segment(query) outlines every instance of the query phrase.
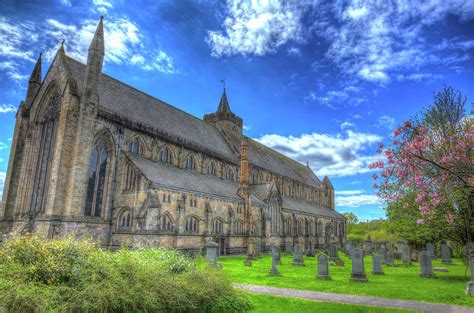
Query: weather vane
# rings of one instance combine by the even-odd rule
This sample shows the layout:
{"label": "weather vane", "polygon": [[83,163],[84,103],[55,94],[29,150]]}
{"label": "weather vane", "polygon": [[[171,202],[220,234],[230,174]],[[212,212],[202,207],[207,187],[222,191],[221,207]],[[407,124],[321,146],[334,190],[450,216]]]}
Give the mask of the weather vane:
{"label": "weather vane", "polygon": [[226,81],[224,77],[222,80],[221,78],[221,83],[222,83],[225,90],[226,86]]}
{"label": "weather vane", "polygon": [[61,47],[63,47],[65,42],[65,39],[62,39],[60,42]]}

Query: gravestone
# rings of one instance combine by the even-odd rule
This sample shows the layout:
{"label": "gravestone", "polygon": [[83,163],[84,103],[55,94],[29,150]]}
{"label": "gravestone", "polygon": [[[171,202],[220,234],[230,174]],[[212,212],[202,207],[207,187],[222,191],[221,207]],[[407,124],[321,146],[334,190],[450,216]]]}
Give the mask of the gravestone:
{"label": "gravestone", "polygon": [[330,277],[328,267],[328,256],[323,253],[322,253],[318,255],[318,271],[317,278],[320,279],[330,279]]}
{"label": "gravestone", "polygon": [[218,244],[214,242],[210,241],[208,241],[205,245],[206,251],[206,255],[207,261],[209,265],[215,267],[219,269],[222,267],[222,264],[218,263],[216,259],[217,255]]}
{"label": "gravestone", "polygon": [[393,251],[391,250],[387,250],[385,253],[385,255],[384,264],[388,266],[394,266],[394,260]]}
{"label": "gravestone", "polygon": [[411,258],[410,256],[411,261],[415,261],[417,262],[419,258],[419,252],[416,250],[412,250],[411,253]]}
{"label": "gravestone", "polygon": [[353,247],[352,242],[353,241],[349,240],[344,244],[344,251],[347,256],[350,256],[350,253]]}
{"label": "gravestone", "polygon": [[255,258],[261,258],[261,239],[259,238],[258,237],[255,241]]}
{"label": "gravestone", "polygon": [[410,249],[407,243],[405,241],[401,246],[401,258],[404,266],[410,266],[411,264],[411,258]]}
{"label": "gravestone", "polygon": [[432,270],[435,272],[448,272],[448,269],[444,267],[436,267]]}
{"label": "gravestone", "polygon": [[335,245],[331,244],[330,246],[329,244],[329,261],[335,263],[338,256],[337,247]]}
{"label": "gravestone", "polygon": [[247,260],[254,260],[256,259],[255,252],[255,241],[251,239],[251,240],[248,241],[247,246]]}
{"label": "gravestone", "polygon": [[433,243],[429,243],[426,246],[426,248],[427,254],[428,252],[433,260],[435,257],[435,247]]}
{"label": "gravestone", "polygon": [[277,253],[276,260],[276,264],[280,265],[282,264],[281,259],[281,251],[280,246],[275,246],[277,245],[273,246],[274,250],[275,248]]}
{"label": "gravestone", "polygon": [[306,252],[306,256],[310,257],[314,257],[315,255],[314,244],[312,240],[311,239],[308,243],[307,251]]}
{"label": "gravestone", "polygon": [[429,252],[425,250],[423,250],[420,254],[420,277],[435,278],[432,267],[432,261],[431,256]]}
{"label": "gravestone", "polygon": [[294,247],[293,260],[292,265],[295,266],[305,266],[302,253],[301,244],[297,243]]}
{"label": "gravestone", "polygon": [[277,258],[279,258],[280,252],[278,247],[276,246],[272,246],[271,250],[272,258],[272,266],[270,270],[269,271],[269,275],[275,276],[280,275],[280,273],[277,268],[276,266],[277,264]]}
{"label": "gravestone", "polygon": [[252,262],[249,260],[245,260],[244,262],[244,266],[252,266]]}
{"label": "gravestone", "polygon": [[448,264],[446,265],[452,264],[450,247],[449,246],[445,244],[441,244],[441,250],[442,264]]}
{"label": "gravestone", "polygon": [[465,292],[466,295],[474,295],[474,242],[469,242],[466,246],[465,250],[468,258],[471,277],[470,281],[467,282]]}
{"label": "gravestone", "polygon": [[289,254],[291,254],[292,250],[293,250],[293,246],[292,241],[287,240],[286,242],[285,240],[285,252]]}
{"label": "gravestone", "polygon": [[366,255],[370,255],[369,256],[373,254],[373,242],[371,240],[370,234],[365,242],[364,249],[365,256]]}
{"label": "gravestone", "polygon": [[368,281],[365,273],[364,266],[364,260],[362,251],[358,248],[354,249],[353,249],[351,253],[352,257],[352,265],[351,280],[353,281],[366,282]]}
{"label": "gravestone", "polygon": [[408,243],[404,240],[401,240],[397,241],[397,250],[395,254],[394,252],[394,255],[396,259],[402,259],[403,249],[403,247]]}
{"label": "gravestone", "polygon": [[385,262],[385,255],[386,251],[385,246],[386,245],[382,244],[379,249],[379,253],[381,257],[382,263]]}
{"label": "gravestone", "polygon": [[383,269],[382,266],[382,256],[380,255],[373,255],[372,258],[372,274],[375,275],[384,275]]}

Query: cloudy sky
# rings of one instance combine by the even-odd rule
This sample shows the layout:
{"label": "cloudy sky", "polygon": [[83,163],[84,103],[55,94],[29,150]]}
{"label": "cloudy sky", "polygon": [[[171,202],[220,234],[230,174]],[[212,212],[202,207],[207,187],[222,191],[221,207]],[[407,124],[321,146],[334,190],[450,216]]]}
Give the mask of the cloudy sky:
{"label": "cloudy sky", "polygon": [[129,1],[95,0],[16,1],[2,0],[0,11],[0,194],[3,188],[17,106],[25,96],[27,81],[39,52],[44,56],[43,75],[61,40],[65,39],[66,54],[85,62],[88,45],[100,15],[105,14],[106,57],[104,72],[198,117],[216,109],[222,90],[221,80],[225,77],[231,109],[244,119],[246,134],[303,163],[308,162],[319,177],[329,175],[336,189],[336,205],[340,212],[352,211],[363,219],[384,218],[383,206],[373,193],[371,175],[366,165],[377,158],[377,143],[385,141],[396,126],[432,102],[433,94],[447,84],[461,90],[472,103],[474,99],[474,0],[396,1],[240,1],[188,0],[136,1],[132,7]]}

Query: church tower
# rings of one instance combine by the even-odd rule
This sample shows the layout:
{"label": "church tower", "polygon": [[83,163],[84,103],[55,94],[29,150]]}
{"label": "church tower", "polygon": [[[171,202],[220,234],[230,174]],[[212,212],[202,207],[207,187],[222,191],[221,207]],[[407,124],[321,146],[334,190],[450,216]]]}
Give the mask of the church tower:
{"label": "church tower", "polygon": [[204,121],[217,126],[218,127],[222,127],[226,129],[229,129],[233,131],[238,133],[242,133],[243,121],[242,119],[231,111],[229,103],[227,98],[225,86],[223,92],[223,93],[216,112],[204,115]]}

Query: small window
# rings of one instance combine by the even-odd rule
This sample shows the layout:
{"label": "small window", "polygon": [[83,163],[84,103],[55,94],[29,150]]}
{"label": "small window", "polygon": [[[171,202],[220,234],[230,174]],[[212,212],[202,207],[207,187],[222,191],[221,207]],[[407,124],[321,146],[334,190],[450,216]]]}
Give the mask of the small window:
{"label": "small window", "polygon": [[196,233],[200,232],[199,231],[199,222],[197,218],[193,217],[188,217],[186,220],[186,224],[185,229],[187,232]]}
{"label": "small window", "polygon": [[195,162],[193,157],[191,156],[190,156],[186,159],[185,168],[188,169],[194,170],[195,168]]}
{"label": "small window", "polygon": [[234,180],[234,173],[232,169],[232,168],[229,167],[229,169],[228,167],[225,173],[225,179],[230,180]]}
{"label": "small window", "polygon": [[172,221],[169,215],[168,214],[164,214],[166,215],[163,215],[161,223],[161,229],[165,231],[172,231],[173,225],[172,226]]}
{"label": "small window", "polygon": [[125,172],[126,170],[125,176],[125,180],[123,188],[124,191],[127,191],[135,189],[136,186],[138,181],[138,176],[136,172],[130,164],[127,164],[126,167]]}
{"label": "small window", "polygon": [[160,153],[160,159],[162,162],[171,163],[172,161],[172,155],[170,149],[167,147],[165,147]]}
{"label": "small window", "polygon": [[140,155],[143,155],[143,148],[138,137],[136,137],[129,143],[128,150],[129,152]]}
{"label": "small window", "polygon": [[129,210],[127,210],[123,212],[118,220],[119,224],[119,227],[124,228],[130,228],[131,226],[131,214]]}
{"label": "small window", "polygon": [[197,207],[197,200],[194,198],[190,198],[190,207]]}
{"label": "small window", "polygon": [[212,162],[208,165],[207,170],[207,174],[215,176],[216,174],[216,167],[214,163],[215,162]]}
{"label": "small window", "polygon": [[235,234],[239,234],[240,235],[244,233],[244,227],[242,222],[238,221],[237,223],[236,221],[235,228]]}
{"label": "small window", "polygon": [[213,230],[214,234],[222,234],[223,232],[223,222],[219,220],[215,220],[213,226]]}

